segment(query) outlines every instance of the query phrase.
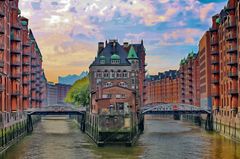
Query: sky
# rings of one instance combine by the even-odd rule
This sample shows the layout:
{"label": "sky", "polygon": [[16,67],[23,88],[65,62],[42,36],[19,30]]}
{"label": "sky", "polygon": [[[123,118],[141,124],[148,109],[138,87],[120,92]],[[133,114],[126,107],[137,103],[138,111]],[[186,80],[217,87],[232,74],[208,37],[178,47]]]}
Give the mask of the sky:
{"label": "sky", "polygon": [[19,0],[19,6],[21,10],[21,15],[29,18],[29,25],[33,32],[37,41],[43,56],[43,66],[48,80],[57,82],[57,77],[70,74],[80,74],[82,71],[87,70],[97,53],[97,46],[98,42],[116,38],[120,42],[139,43],[143,39],[146,50],[146,60],[148,64],[147,69],[149,74],[154,74],[171,69],[178,69],[180,60],[192,51],[198,52],[198,42],[204,33],[211,25],[211,17],[219,12],[226,4],[228,0]]}

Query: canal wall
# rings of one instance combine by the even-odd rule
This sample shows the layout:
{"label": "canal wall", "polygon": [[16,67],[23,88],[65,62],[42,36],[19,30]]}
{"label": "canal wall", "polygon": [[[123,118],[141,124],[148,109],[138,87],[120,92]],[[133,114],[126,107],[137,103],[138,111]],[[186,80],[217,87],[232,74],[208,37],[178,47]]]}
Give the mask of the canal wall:
{"label": "canal wall", "polygon": [[236,141],[240,142],[240,116],[238,115],[235,117],[221,116],[223,115],[218,114],[213,116],[213,127],[215,131],[226,137]]}
{"label": "canal wall", "polygon": [[143,128],[142,124],[140,124],[140,119],[139,121],[136,113],[124,114],[113,113],[109,114],[91,114],[87,113],[86,116],[86,129],[86,133],[98,146],[102,146],[106,144],[124,144],[128,146],[130,146],[134,144],[137,140],[141,132],[140,128]]}
{"label": "canal wall", "polygon": [[[24,113],[1,113],[0,116],[0,152],[4,151],[5,150],[17,141],[27,133],[27,115]],[[32,117],[32,119],[33,125],[41,119],[39,116],[36,116]]]}

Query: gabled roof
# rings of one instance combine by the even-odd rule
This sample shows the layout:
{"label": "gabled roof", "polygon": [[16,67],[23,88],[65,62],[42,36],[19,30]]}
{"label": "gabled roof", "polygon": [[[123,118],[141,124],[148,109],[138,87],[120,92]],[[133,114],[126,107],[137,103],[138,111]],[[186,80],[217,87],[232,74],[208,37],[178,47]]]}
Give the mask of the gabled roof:
{"label": "gabled roof", "polygon": [[120,64],[116,64],[119,65],[124,65],[129,66],[132,64],[128,61],[127,56],[128,54],[124,48],[116,41],[112,41],[108,43],[107,43],[105,47],[99,52],[97,56],[93,62],[90,66],[90,67],[93,66],[102,65],[104,64],[100,64],[100,60],[104,58],[102,57],[105,57],[105,61],[104,65],[113,65],[115,64],[111,64],[111,59],[116,59],[120,60]]}
{"label": "gabled roof", "polygon": [[134,48],[133,47],[132,45],[128,53],[128,59],[138,59],[138,57],[136,53]]}

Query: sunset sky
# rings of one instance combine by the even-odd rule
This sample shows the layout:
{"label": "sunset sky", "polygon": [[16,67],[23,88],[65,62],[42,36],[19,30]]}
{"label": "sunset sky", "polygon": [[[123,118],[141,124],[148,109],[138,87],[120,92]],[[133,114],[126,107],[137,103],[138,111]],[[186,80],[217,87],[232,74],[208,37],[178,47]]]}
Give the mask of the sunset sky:
{"label": "sunset sky", "polygon": [[210,27],[211,21],[211,16],[219,12],[227,2],[226,0],[19,0],[22,15],[30,19],[30,26],[37,40],[43,56],[44,69],[48,80],[56,82],[59,75],[76,74],[80,74],[82,71],[87,70],[89,65],[96,55],[97,47],[97,42],[117,38],[120,43],[127,41],[131,43],[139,43],[142,38],[147,52],[148,73],[152,74],[170,69],[177,69],[179,65],[179,60],[192,51],[197,52],[198,41],[206,30]]}

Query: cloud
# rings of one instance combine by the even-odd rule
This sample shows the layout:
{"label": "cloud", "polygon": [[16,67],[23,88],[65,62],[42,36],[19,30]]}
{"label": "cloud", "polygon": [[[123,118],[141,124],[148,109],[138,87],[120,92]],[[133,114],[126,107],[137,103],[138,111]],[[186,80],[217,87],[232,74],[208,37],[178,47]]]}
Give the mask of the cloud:
{"label": "cloud", "polygon": [[[197,45],[198,41],[210,24],[212,14],[218,13],[225,4],[222,0],[211,1],[197,0],[105,0],[90,0],[86,1],[82,0],[21,0],[19,4],[23,15],[30,19],[29,23],[39,44],[44,60],[44,66],[48,76],[52,81],[56,80],[58,75],[63,75],[69,73],[78,73],[82,70],[87,69],[89,65],[96,55],[97,42],[117,37],[121,40],[131,42],[138,43],[143,39],[147,50],[155,52],[150,54],[149,59],[157,63],[156,59],[160,60],[162,64],[161,70],[171,66],[172,62],[176,63],[178,56],[174,56],[173,61],[162,62],[163,59],[168,59],[162,55],[156,54],[165,47],[169,49],[162,52],[168,56],[168,52],[177,52],[173,55],[183,54],[177,47],[183,46],[189,50],[193,47]],[[156,70],[161,67],[156,65],[150,67],[150,70]]]}

